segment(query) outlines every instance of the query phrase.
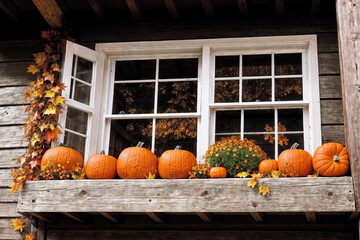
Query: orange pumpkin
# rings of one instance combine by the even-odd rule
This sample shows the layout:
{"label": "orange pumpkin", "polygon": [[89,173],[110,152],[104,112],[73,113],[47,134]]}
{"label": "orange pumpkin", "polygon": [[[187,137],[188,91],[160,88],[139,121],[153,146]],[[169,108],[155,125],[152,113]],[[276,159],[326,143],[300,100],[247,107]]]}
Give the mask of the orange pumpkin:
{"label": "orange pumpkin", "polygon": [[210,170],[210,177],[213,178],[226,178],[227,174],[227,172],[225,168],[223,167],[212,167]]}
{"label": "orange pumpkin", "polygon": [[170,179],[174,179],[187,178],[189,177],[189,173],[192,169],[192,167],[197,165],[197,161],[195,157],[191,152],[184,150],[180,150],[180,146],[176,146],[175,150],[168,150],[163,153],[159,159],[158,171],[161,178]]}
{"label": "orange pumpkin", "polygon": [[95,154],[90,157],[87,161],[85,167],[85,173],[88,179],[111,179],[115,178],[116,174],[117,159],[111,156],[107,155],[106,156],[103,150],[100,154]]}
{"label": "orange pumpkin", "polygon": [[304,177],[311,173],[313,171],[312,162],[312,158],[311,154],[306,151],[299,149],[295,149],[297,148],[299,144],[295,143],[291,148],[282,152],[278,158],[278,167],[281,173],[288,176],[297,176]]}
{"label": "orange pumpkin", "polygon": [[83,167],[84,161],[82,155],[77,151],[66,146],[62,145],[60,146],[48,149],[45,153],[42,158],[41,165],[41,169],[44,169],[45,165],[49,164],[52,166],[59,164],[64,167],[67,171],[72,169],[75,166]]}
{"label": "orange pumpkin", "polygon": [[268,159],[261,161],[259,165],[259,173],[264,174],[269,174],[273,171],[277,171],[278,169],[278,162],[275,160],[271,159]]}
{"label": "orange pumpkin", "polygon": [[317,148],[314,154],[312,161],[314,169],[318,173],[323,176],[329,176],[327,177],[344,175],[347,173],[349,166],[349,158],[347,149],[343,145],[339,143],[326,143]]}
{"label": "orange pumpkin", "polygon": [[157,170],[158,159],[154,153],[149,150],[142,147],[143,143],[141,142],[135,147],[131,147],[124,149],[121,153],[118,158],[117,165],[117,172],[120,177],[124,179],[144,179],[150,174],[156,174]]}

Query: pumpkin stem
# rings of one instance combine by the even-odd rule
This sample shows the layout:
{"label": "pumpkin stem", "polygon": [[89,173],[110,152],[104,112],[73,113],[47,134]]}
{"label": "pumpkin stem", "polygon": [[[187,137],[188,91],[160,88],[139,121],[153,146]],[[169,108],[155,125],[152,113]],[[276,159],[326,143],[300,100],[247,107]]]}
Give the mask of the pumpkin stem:
{"label": "pumpkin stem", "polygon": [[69,148],[69,146],[64,144],[65,143],[60,143],[59,145],[60,147],[64,147]]}
{"label": "pumpkin stem", "polygon": [[144,142],[139,141],[137,145],[135,146],[138,147],[143,147],[144,143]]}
{"label": "pumpkin stem", "polygon": [[333,159],[335,163],[336,162],[339,162],[341,159],[337,156],[335,155]]}
{"label": "pumpkin stem", "polygon": [[100,154],[105,155],[105,151],[103,149],[100,153]]}
{"label": "pumpkin stem", "polygon": [[296,148],[300,145],[299,144],[295,142],[291,147],[290,149],[298,149]]}
{"label": "pumpkin stem", "polygon": [[178,144],[175,148],[175,150],[181,150],[181,146],[179,145]]}

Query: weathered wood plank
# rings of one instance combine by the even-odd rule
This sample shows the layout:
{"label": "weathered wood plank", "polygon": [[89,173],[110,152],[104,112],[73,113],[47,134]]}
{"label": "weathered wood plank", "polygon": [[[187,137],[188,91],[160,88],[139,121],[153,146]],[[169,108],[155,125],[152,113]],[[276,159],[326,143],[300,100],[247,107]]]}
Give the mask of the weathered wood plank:
{"label": "weathered wood plank", "polygon": [[89,221],[89,215],[85,213],[78,213],[73,212],[71,213],[67,212],[63,212],[63,214],[79,222],[80,222],[84,223]]}
{"label": "weathered wood plank", "polygon": [[319,77],[320,87],[320,98],[342,98],[341,85],[341,83],[340,76],[321,76]]}
{"label": "weathered wood plank", "polygon": [[[221,179],[191,180],[187,179],[177,180],[157,180],[153,181],[143,180],[96,180],[96,185],[93,180],[71,181],[49,181],[27,182],[22,189],[19,199],[18,212],[157,212],[237,212],[270,212],[275,210],[279,212],[303,212],[307,211],[324,212],[342,212],[353,211],[355,208],[352,181],[351,177],[325,178],[293,178],[271,179],[260,179],[259,183],[270,186],[271,196],[264,197],[258,193],[257,189],[247,188],[247,179]],[[104,201],[108,204],[100,204]]]}
{"label": "weathered wood plank", "polygon": [[4,107],[0,107],[0,126],[3,125],[8,125],[13,124],[11,125],[18,124],[24,124],[26,120],[27,116],[27,113],[25,113],[26,105],[22,105],[18,106],[14,106]]}
{"label": "weathered wood plank", "polygon": [[13,181],[11,175],[12,169],[0,169],[0,187],[4,188],[8,187],[12,182],[13,184]]}
{"label": "weathered wood plank", "polygon": [[264,222],[264,218],[263,214],[262,214],[258,212],[250,212],[250,214],[256,222]]}
{"label": "weathered wood plank", "polygon": [[331,33],[323,33],[317,34],[318,48],[318,52],[321,53],[338,53],[339,50],[338,47],[337,33],[335,32]]}
{"label": "weathered wood plank", "polygon": [[25,94],[24,90],[26,87],[21,86],[19,87],[8,87],[0,88],[0,106],[3,105],[14,105],[27,104],[27,101],[25,101]]}
{"label": "weathered wood plank", "polygon": [[[31,217],[35,217],[45,222],[56,222],[58,219],[58,215],[54,213],[35,213],[32,212],[28,213],[30,217],[31,219]],[[24,215],[26,214],[22,213],[20,214]]]}
{"label": "weathered wood plank", "polygon": [[0,43],[0,62],[29,61],[33,60],[33,58],[34,58],[32,54],[37,52],[42,51],[43,46],[41,42],[33,41],[35,42],[16,42],[12,42]]}
{"label": "weathered wood plank", "polygon": [[320,53],[318,54],[319,62],[319,73],[320,75],[333,74],[339,74],[340,72],[339,58],[339,54],[337,53]]}
{"label": "weathered wood plank", "polygon": [[214,215],[211,213],[198,212],[196,213],[204,222],[211,223],[212,223],[214,218]]}
{"label": "weathered wood plank", "polygon": [[305,212],[305,217],[306,215],[307,222],[311,223],[315,223],[316,221],[316,217],[315,212]]}
{"label": "weathered wood plank", "polygon": [[351,213],[349,217],[348,221],[353,221],[358,219],[359,213],[358,211],[355,211]]}
{"label": "weathered wood plank", "polygon": [[63,14],[60,8],[55,0],[32,0],[34,4],[44,18],[46,20],[50,27],[59,28],[62,26],[62,20]]}
{"label": "weathered wood plank", "polygon": [[350,164],[351,162],[352,175],[354,179],[354,185],[356,200],[357,211],[360,211],[360,127],[360,107],[360,40],[360,3],[356,1],[338,0],[336,3],[337,13],[339,46],[340,62],[343,99],[346,146],[349,152]]}
{"label": "weathered wood plank", "polygon": [[16,209],[17,203],[1,203],[0,206],[0,218],[5,217],[19,217],[21,216],[17,211]]}
{"label": "weathered wood plank", "polygon": [[10,150],[0,150],[0,168],[7,168],[18,167],[19,165],[20,164],[16,162],[18,161],[12,161],[12,159],[18,158],[22,156],[26,153],[26,149],[12,149]]}
{"label": "weathered wood plank", "polygon": [[30,221],[31,225],[31,233],[34,237],[34,240],[45,240],[46,238],[45,226],[45,222],[34,217],[31,217]]}
{"label": "weathered wood plank", "polygon": [[163,213],[151,212],[146,212],[147,215],[157,223],[165,223],[165,215]]}
{"label": "weathered wood plank", "polygon": [[14,193],[10,194],[10,188],[6,187],[7,188],[0,188],[0,204],[3,203],[7,202],[9,203],[14,202],[12,203],[17,203],[18,197],[18,192],[12,192]]}
{"label": "weathered wood plank", "polygon": [[4,127],[0,127],[0,136],[7,136],[6,137],[1,137],[0,140],[0,148],[19,147],[25,147],[27,146],[27,142],[24,136],[24,130],[22,127],[18,126],[8,126]]}
{"label": "weathered wood plank", "polygon": [[321,109],[321,123],[324,124],[343,124],[344,122],[342,100],[322,100],[320,101]]}
{"label": "weathered wood plank", "polygon": [[1,219],[0,220],[0,240],[18,240],[22,237],[23,237],[21,233],[18,231],[13,231],[13,226],[10,226],[11,220],[11,218],[3,218]]}
{"label": "weathered wood plank", "polygon": [[345,145],[345,139],[344,130],[344,126],[342,125],[326,125],[321,127],[322,131],[322,141],[323,143],[332,142],[337,142],[342,144]]}
{"label": "weathered wood plank", "polygon": [[20,85],[24,86],[29,84],[32,78],[31,74],[27,73],[27,69],[28,65],[32,64],[32,62],[8,62],[4,63],[0,63],[0,87],[13,86]]}
{"label": "weathered wood plank", "polygon": [[109,220],[113,222],[114,222],[118,223],[123,221],[125,217],[124,216],[123,214],[117,213],[103,212],[99,213]]}

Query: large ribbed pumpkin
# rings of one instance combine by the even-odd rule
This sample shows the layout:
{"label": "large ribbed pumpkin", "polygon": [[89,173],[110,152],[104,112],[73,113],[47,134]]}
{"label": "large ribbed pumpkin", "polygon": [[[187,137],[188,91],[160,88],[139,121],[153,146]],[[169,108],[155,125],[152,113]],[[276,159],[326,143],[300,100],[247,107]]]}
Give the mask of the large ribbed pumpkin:
{"label": "large ribbed pumpkin", "polygon": [[288,176],[295,176],[304,177],[308,175],[313,171],[312,162],[312,158],[311,154],[305,151],[300,149],[296,149],[299,145],[296,143],[292,145],[291,149],[286,150],[281,153],[278,158],[278,167],[281,173]]}
{"label": "large ribbed pumpkin", "polygon": [[259,173],[264,174],[269,174],[273,171],[279,170],[278,169],[278,162],[275,160],[271,159],[268,159],[261,161],[259,165]]}
{"label": "large ribbed pumpkin", "polygon": [[136,147],[131,147],[124,149],[121,153],[118,158],[117,165],[117,171],[119,176],[124,179],[144,179],[150,174],[156,174],[157,170],[158,159],[154,153],[149,150],[142,147],[143,143],[139,143]]}
{"label": "large ribbed pumpkin", "polygon": [[329,176],[327,177],[344,175],[347,173],[349,166],[349,158],[347,149],[343,145],[339,143],[326,143],[317,148],[315,152],[312,160],[314,169],[317,172],[322,176]]}
{"label": "large ribbed pumpkin", "polygon": [[41,169],[44,169],[45,165],[49,164],[53,166],[57,164],[59,164],[64,167],[65,167],[66,170],[70,170],[75,166],[83,167],[84,161],[82,155],[77,151],[66,146],[60,146],[52,148],[51,148],[46,151],[42,158],[41,165]]}
{"label": "large ribbed pumpkin", "polygon": [[189,173],[192,169],[192,167],[197,165],[197,161],[195,155],[190,152],[185,150],[181,150],[179,145],[173,150],[168,150],[163,153],[159,159],[158,169],[160,177],[166,179],[176,179],[187,178],[189,177]]}
{"label": "large ribbed pumpkin", "polygon": [[111,156],[107,155],[106,156],[103,150],[100,154],[95,154],[90,157],[87,161],[85,167],[85,173],[87,178],[90,179],[112,179],[116,177],[116,173],[117,159]]}

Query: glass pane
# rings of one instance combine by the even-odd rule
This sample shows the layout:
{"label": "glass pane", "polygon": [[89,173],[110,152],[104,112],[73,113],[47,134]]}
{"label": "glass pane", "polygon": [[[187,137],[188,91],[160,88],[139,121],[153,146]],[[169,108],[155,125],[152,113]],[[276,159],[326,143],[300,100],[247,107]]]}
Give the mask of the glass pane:
{"label": "glass pane", "polygon": [[142,119],[140,120],[112,120],[111,123],[110,139],[109,150],[109,154],[115,157],[118,157],[122,150],[128,147],[136,146],[139,141],[145,142],[144,147],[150,149],[151,149],[152,119]]}
{"label": "glass pane", "polygon": [[278,112],[278,116],[279,126],[278,130],[279,132],[284,131],[302,131],[303,129],[303,110],[301,109],[279,109]]}
{"label": "glass pane", "polygon": [[93,62],[91,62],[80,57],[78,57],[76,73],[76,78],[78,78],[91,84],[92,80]]}
{"label": "glass pane", "polygon": [[197,81],[186,81],[184,82],[159,82],[158,103],[158,113],[170,113],[193,112],[197,111]]}
{"label": "glass pane", "polygon": [[239,75],[239,56],[216,56],[216,62],[215,77],[238,77]]}
{"label": "glass pane", "polygon": [[111,113],[115,114],[126,113],[124,114],[147,113],[154,113],[154,103],[155,87],[155,83],[129,83],[127,84],[114,84],[113,112]]}
{"label": "glass pane", "polygon": [[159,77],[160,79],[181,78],[197,78],[198,76],[198,59],[196,58],[194,59],[163,59],[159,61]]}
{"label": "glass pane", "polygon": [[256,102],[271,101],[272,93],[272,89],[271,85],[272,85],[271,79],[254,79],[250,80],[243,80],[242,84],[242,101],[245,102]]}
{"label": "glass pane", "polygon": [[243,61],[242,76],[271,76],[271,55],[243,55]]}
{"label": "glass pane", "polygon": [[273,129],[274,123],[274,112],[273,108],[268,110],[245,110],[244,113],[244,132],[265,132],[268,127],[272,127]]}
{"label": "glass pane", "polygon": [[237,80],[228,80],[224,81],[216,81],[215,84],[215,98],[214,98],[216,103],[227,102],[239,102],[239,81]]}
{"label": "glass pane", "polygon": [[278,149],[279,147],[279,154],[285,150],[290,149],[290,148],[295,142],[299,144],[299,147],[296,149],[304,149],[304,139],[303,134],[279,134],[279,138],[278,136],[279,142]]}
{"label": "glass pane", "polygon": [[85,148],[86,138],[69,132],[65,130],[64,140],[64,144],[71,148],[72,148],[78,151],[84,156],[85,150]]}
{"label": "glass pane", "polygon": [[302,94],[302,78],[285,78],[283,79],[275,79],[275,95],[276,101],[286,101],[301,100],[303,99]]}
{"label": "glass pane", "polygon": [[155,79],[156,65],[156,60],[131,60],[127,61],[117,61],[116,63],[115,76],[115,80],[136,80],[151,79]]}
{"label": "glass pane", "polygon": [[300,53],[295,53],[291,54],[276,54],[275,57],[275,75],[293,75],[302,74],[302,54]]}
{"label": "glass pane", "polygon": [[275,146],[274,141],[275,139],[274,134],[260,135],[256,135],[250,134],[252,135],[244,134],[244,138],[246,138],[249,140],[253,140],[255,144],[259,146],[267,155],[267,159],[268,158],[274,159],[275,155]]}
{"label": "glass pane", "polygon": [[88,113],[80,111],[76,109],[69,107],[67,108],[66,119],[66,128],[83,134],[86,134],[87,129],[88,117]]}
{"label": "glass pane", "polygon": [[238,136],[239,138],[240,134],[234,134],[232,135],[216,135],[215,137],[215,141],[218,141],[222,139],[223,138],[227,138],[233,136]]}
{"label": "glass pane", "polygon": [[89,105],[90,101],[90,99],[91,87],[82,83],[78,81],[75,81],[75,90],[74,97],[73,99],[79,102]]}
{"label": "glass pane", "polygon": [[241,111],[217,111],[216,114],[216,128],[215,132],[218,133],[240,133],[240,131]]}

